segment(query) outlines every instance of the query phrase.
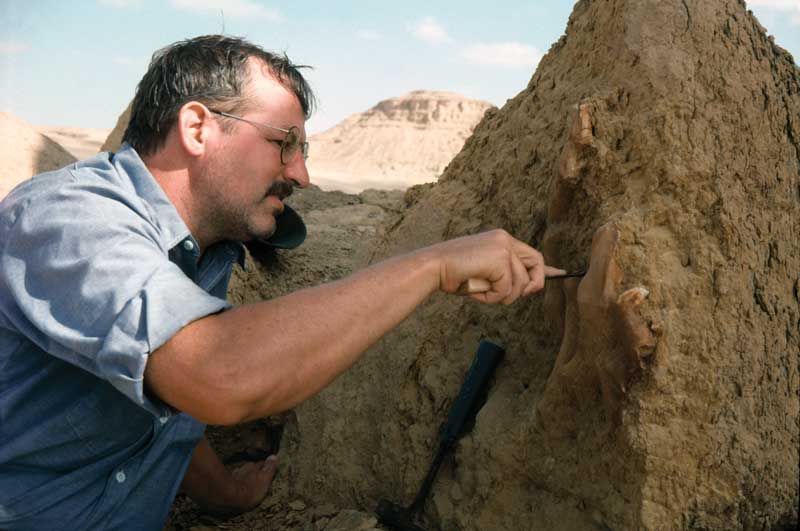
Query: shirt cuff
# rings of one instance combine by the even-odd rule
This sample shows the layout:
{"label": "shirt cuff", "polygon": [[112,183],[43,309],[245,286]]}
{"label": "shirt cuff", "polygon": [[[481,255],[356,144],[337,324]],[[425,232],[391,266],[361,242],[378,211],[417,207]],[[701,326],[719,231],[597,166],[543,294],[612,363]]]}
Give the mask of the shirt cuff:
{"label": "shirt cuff", "polygon": [[166,263],[150,276],[136,296],[130,299],[119,314],[97,355],[98,372],[121,392],[140,406],[158,416],[174,410],[156,397],[145,392],[144,373],[149,355],[165,343],[186,325],[201,318],[230,308],[231,304],[224,300],[210,295],[187,278],[179,268],[171,263]]}

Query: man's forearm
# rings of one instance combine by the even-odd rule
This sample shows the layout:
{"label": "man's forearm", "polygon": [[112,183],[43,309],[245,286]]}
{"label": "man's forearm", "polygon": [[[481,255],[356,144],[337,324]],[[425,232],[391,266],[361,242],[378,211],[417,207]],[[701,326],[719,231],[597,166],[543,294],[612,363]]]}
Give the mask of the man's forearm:
{"label": "man's forearm", "polygon": [[261,417],[290,408],[318,392],[351,365],[362,352],[405,318],[435,290],[456,293],[460,283],[473,279],[486,281],[488,291],[470,296],[483,302],[508,304],[543,287],[546,270],[553,274],[565,272],[546,266],[539,252],[502,231],[493,231],[448,241],[382,262],[339,281],[299,291],[277,299],[240,307],[191,323],[150,356],[144,378],[150,390],[167,403],[210,424],[228,424]]}
{"label": "man's forearm", "polygon": [[[244,306],[192,323],[151,356],[148,366],[148,380],[162,382],[155,390],[162,399],[204,421],[220,424],[258,418],[291,408],[319,391],[350,366],[364,350],[401,321],[438,287],[438,266],[423,251],[384,262],[339,281],[299,291],[277,299]],[[169,361],[169,374],[159,374],[160,361]]]}

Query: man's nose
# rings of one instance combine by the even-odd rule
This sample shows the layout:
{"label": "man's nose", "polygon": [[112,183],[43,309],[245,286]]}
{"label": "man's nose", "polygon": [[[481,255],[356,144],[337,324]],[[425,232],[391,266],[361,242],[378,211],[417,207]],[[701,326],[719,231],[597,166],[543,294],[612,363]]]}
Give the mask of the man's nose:
{"label": "man's nose", "polygon": [[301,153],[298,153],[289,163],[284,166],[283,172],[283,176],[285,180],[292,182],[294,186],[301,188],[307,188],[310,184],[310,178],[306,164],[306,162]]}

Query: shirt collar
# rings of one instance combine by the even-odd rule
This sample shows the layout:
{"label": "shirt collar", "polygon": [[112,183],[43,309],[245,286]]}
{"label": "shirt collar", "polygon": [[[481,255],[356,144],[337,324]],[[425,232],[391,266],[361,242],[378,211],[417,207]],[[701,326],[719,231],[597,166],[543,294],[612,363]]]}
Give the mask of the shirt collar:
{"label": "shirt collar", "polygon": [[[117,170],[128,177],[138,195],[154,209],[156,219],[163,233],[168,250],[186,241],[192,241],[194,249],[186,249],[187,252],[194,252],[194,261],[198,257],[196,241],[175,207],[144,163],[135,149],[126,142],[121,147],[113,156],[113,163]],[[233,241],[223,241],[211,247],[219,246],[244,269],[246,256],[245,248],[242,243]]]}
{"label": "shirt collar", "polygon": [[119,172],[128,176],[138,196],[151,206],[163,235],[168,249],[173,247],[190,235],[190,231],[172,203],[146,166],[135,149],[127,143],[123,143],[121,147],[113,156],[113,163]]}

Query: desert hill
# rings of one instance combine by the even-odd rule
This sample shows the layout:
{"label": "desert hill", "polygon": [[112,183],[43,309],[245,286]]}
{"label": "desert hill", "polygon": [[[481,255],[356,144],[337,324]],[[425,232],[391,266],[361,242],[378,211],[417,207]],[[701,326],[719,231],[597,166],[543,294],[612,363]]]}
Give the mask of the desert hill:
{"label": "desert hill", "polygon": [[368,188],[383,189],[405,189],[412,185],[435,181],[492,105],[486,102],[466,98],[455,93],[417,90],[399,97],[384,100],[368,110],[351,116],[327,131],[310,137],[310,155],[308,166],[313,182],[325,190],[335,189],[355,193]]}
{"label": "desert hill", "polygon": [[101,146],[111,131],[109,129],[69,127],[57,126],[41,126],[36,127],[37,131],[49,138],[60,145],[79,160],[89,158],[101,151]]}
{"label": "desert hill", "polygon": [[38,131],[34,127],[22,120],[9,114],[0,112],[0,198],[4,197],[17,184],[39,173],[56,169],[74,162],[76,158],[60,145]]}

